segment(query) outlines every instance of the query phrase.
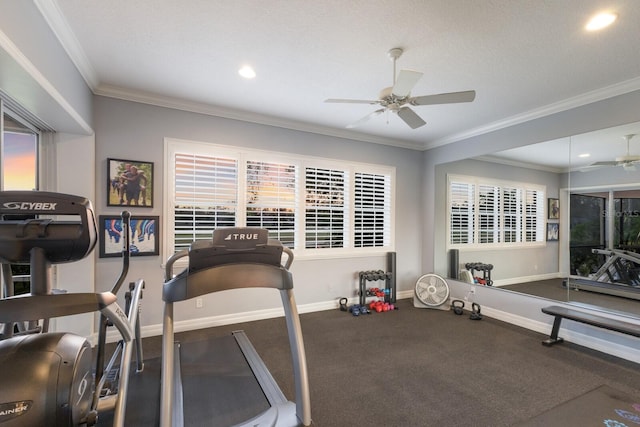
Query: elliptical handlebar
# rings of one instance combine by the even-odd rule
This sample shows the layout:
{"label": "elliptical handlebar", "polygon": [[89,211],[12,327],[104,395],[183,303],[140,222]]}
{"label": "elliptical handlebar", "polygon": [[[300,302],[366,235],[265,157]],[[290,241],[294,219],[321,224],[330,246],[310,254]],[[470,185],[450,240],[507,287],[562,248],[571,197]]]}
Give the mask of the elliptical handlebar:
{"label": "elliptical handlebar", "polygon": [[123,260],[121,273],[114,285],[111,292],[115,295],[119,290],[126,278],[128,272],[130,261],[130,239],[131,241],[130,225],[131,215],[129,211],[124,211],[121,213],[122,223],[123,247],[122,252]]}

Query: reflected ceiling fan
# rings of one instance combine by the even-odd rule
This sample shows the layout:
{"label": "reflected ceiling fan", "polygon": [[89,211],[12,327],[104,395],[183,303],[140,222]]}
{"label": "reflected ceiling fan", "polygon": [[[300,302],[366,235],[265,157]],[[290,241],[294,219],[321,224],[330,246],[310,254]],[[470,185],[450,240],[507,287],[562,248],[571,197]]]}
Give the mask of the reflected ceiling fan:
{"label": "reflected ceiling fan", "polygon": [[617,157],[612,161],[602,161],[593,163],[588,167],[611,166],[622,166],[625,171],[635,171],[636,164],[640,163],[640,155],[630,155],[630,141],[636,134],[629,134],[624,136],[627,144],[627,150],[626,155]]}
{"label": "reflected ceiling fan", "polygon": [[393,86],[383,89],[380,93],[378,100],[338,99],[326,99],[325,103],[345,103],[379,105],[383,107],[347,126],[347,128],[353,128],[362,125],[373,117],[389,111],[397,114],[411,129],[417,129],[427,123],[408,106],[429,105],[470,102],[475,99],[475,90],[411,97],[410,92],[422,76],[421,72],[409,70],[402,70],[396,75],[396,62],[403,52],[402,48],[394,48],[388,51],[388,56],[393,62]]}

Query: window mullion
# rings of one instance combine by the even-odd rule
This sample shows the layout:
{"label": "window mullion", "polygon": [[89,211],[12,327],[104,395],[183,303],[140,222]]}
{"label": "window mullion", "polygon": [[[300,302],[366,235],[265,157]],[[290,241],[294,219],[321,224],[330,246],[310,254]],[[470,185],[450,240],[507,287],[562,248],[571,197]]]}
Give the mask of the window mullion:
{"label": "window mullion", "polygon": [[236,214],[236,222],[237,226],[247,226],[247,220],[246,214],[247,208],[247,163],[247,157],[245,154],[241,154],[238,158],[238,165],[237,194],[238,206]]}

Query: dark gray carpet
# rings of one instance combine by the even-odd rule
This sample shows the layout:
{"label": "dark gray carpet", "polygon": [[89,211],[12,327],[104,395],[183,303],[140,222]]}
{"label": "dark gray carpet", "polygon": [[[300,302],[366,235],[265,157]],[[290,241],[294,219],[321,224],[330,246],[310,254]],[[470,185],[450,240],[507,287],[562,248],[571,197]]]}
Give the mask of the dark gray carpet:
{"label": "dark gray carpet", "polygon": [[603,426],[622,427],[631,424],[640,424],[640,394],[633,396],[607,386],[600,386],[592,391],[562,404],[526,422],[518,427],[546,427],[555,425],[562,426],[569,426],[578,425],[582,427],[594,426],[592,427]]}
{"label": "dark gray carpet", "polygon": [[[640,393],[640,365],[567,343],[548,348],[541,345],[544,335],[488,318],[478,321],[446,311],[413,308],[410,300],[401,300],[397,311],[354,317],[338,309],[301,315],[309,370],[313,425],[326,427],[358,425],[395,426],[509,426],[516,425],[603,385],[633,395]],[[182,342],[227,334],[236,329],[244,330],[287,396],[292,399],[291,363],[284,320],[279,318],[177,334]],[[160,356],[160,337],[145,339],[145,359]],[[143,395],[132,396],[130,411],[141,405],[158,405]]]}

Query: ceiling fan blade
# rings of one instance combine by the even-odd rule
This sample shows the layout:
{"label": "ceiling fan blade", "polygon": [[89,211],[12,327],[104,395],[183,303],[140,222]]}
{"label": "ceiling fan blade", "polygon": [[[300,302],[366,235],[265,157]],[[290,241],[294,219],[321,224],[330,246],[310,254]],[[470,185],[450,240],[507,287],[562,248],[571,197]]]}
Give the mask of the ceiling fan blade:
{"label": "ceiling fan blade", "polygon": [[323,102],[328,103],[343,103],[364,104],[368,104],[373,105],[379,103],[379,101],[377,100],[369,100],[347,99],[327,99]]}
{"label": "ceiling fan blade", "polygon": [[413,111],[407,107],[402,107],[397,111],[398,116],[408,125],[413,129],[419,128],[427,123]]}
{"label": "ceiling fan blade", "polygon": [[422,77],[423,73],[415,71],[409,70],[401,70],[398,75],[392,90],[392,94],[399,98],[403,98],[409,95],[409,94],[418,81]]}
{"label": "ceiling fan blade", "polygon": [[475,99],[476,93],[473,89],[470,91],[466,91],[449,93],[445,93],[432,95],[420,96],[411,98],[410,103],[413,105],[432,105],[439,104],[456,103],[471,102]]}
{"label": "ceiling fan blade", "polygon": [[381,114],[385,111],[385,108],[383,108],[375,111],[365,116],[357,121],[346,126],[346,128],[350,128],[349,129],[357,127],[365,123],[371,119],[372,118]]}

